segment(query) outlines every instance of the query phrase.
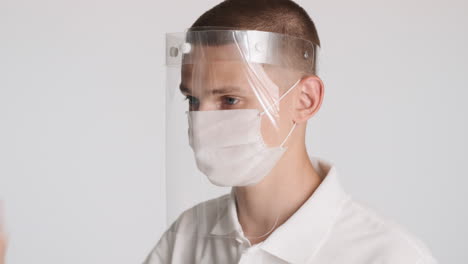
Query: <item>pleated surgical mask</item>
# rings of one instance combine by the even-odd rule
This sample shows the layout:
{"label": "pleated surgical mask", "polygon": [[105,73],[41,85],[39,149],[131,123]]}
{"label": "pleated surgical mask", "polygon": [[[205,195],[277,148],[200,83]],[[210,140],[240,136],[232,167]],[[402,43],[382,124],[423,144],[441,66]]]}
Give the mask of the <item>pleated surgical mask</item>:
{"label": "pleated surgical mask", "polygon": [[[189,127],[189,143],[193,151],[198,169],[207,176],[211,183],[220,186],[246,186],[255,184],[259,182],[271,171],[282,156],[286,149],[284,145],[296,127],[296,123],[294,123],[288,134],[280,145],[276,147],[268,147],[265,143],[261,133],[261,123],[262,117],[265,111],[261,112],[256,109],[238,109],[234,110],[187,111]],[[299,80],[274,103],[279,103],[292,89],[296,87],[300,80]]]}

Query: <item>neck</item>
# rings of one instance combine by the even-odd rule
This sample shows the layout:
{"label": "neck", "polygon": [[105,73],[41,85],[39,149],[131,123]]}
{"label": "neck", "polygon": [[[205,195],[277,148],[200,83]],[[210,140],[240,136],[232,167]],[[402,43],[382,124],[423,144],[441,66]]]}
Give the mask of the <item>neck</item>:
{"label": "neck", "polygon": [[253,186],[235,187],[235,192],[237,207],[238,218],[246,237],[250,240],[251,244],[255,244],[265,240],[272,231],[282,224],[301,207],[304,202],[311,196],[322,180],[313,167],[303,143],[290,146],[273,170],[259,183]]}

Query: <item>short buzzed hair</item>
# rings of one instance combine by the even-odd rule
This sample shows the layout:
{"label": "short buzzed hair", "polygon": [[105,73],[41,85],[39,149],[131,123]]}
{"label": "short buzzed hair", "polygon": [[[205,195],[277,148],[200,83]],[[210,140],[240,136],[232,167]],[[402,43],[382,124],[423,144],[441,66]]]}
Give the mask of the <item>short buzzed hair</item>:
{"label": "short buzzed hair", "polygon": [[305,39],[310,41],[320,47],[320,42],[314,22],[303,8],[293,1],[289,0],[225,0],[207,11],[203,14],[193,23],[192,27],[229,27],[242,29],[266,31],[290,35],[299,38]]}
{"label": "short buzzed hair", "polygon": [[[207,27],[221,27],[248,30],[255,30],[271,32],[283,34],[307,40],[311,42],[316,46],[320,46],[320,40],[314,23],[310,17],[304,9],[292,0],[225,0],[207,11],[198,18],[190,28]],[[311,72],[315,73],[316,68],[315,61]]]}

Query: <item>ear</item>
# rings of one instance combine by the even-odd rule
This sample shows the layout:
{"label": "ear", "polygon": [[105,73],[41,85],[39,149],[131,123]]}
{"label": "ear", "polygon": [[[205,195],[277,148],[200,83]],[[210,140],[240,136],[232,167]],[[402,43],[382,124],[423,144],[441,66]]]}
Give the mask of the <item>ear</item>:
{"label": "ear", "polygon": [[299,84],[300,91],[295,98],[294,105],[293,114],[293,118],[296,123],[304,123],[312,117],[320,108],[323,100],[324,94],[324,85],[322,81],[318,76],[312,75],[303,78]]}

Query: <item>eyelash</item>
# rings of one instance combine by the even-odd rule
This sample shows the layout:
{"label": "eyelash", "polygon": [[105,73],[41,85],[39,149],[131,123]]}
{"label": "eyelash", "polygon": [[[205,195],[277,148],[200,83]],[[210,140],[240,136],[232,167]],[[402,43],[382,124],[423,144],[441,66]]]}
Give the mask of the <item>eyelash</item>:
{"label": "eyelash", "polygon": [[[235,105],[239,103],[240,99],[230,96],[223,96],[222,98],[223,102],[230,106],[231,106]],[[189,95],[185,95],[185,100],[189,101],[189,105],[195,105],[199,103],[197,98]],[[232,99],[236,102],[232,103],[229,103],[228,100],[231,100]],[[194,102],[195,100],[196,102],[196,103]]]}
{"label": "eyelash", "polygon": [[237,98],[229,96],[224,97],[222,98],[227,102],[227,100],[232,99],[236,100],[235,101],[235,103],[227,103],[229,105],[236,105],[240,100]]}
{"label": "eyelash", "polygon": [[194,103],[193,104],[192,99],[199,100],[197,98],[189,95],[186,95],[185,98],[185,100],[188,100],[190,105],[193,105]]}

